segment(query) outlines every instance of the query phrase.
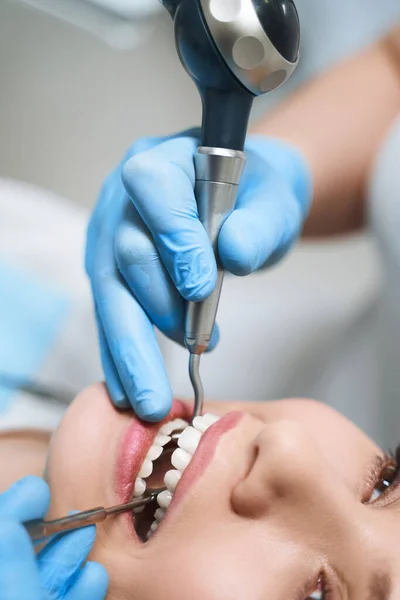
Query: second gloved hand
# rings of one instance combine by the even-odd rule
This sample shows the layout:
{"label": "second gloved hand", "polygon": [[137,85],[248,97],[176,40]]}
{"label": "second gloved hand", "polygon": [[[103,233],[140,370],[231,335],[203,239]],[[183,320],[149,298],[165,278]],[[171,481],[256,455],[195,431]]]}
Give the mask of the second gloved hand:
{"label": "second gloved hand", "polygon": [[104,600],[108,583],[106,571],[100,564],[89,562],[84,565],[95,538],[95,528],[91,527],[56,537],[36,557],[30,539],[21,523],[32,519],[43,518],[47,511],[50,499],[49,487],[42,479],[35,477],[26,477],[15,484],[0,496],[0,600],[88,600]]}
{"label": "second gloved hand", "polygon": [[[198,145],[197,131],[193,130],[170,138],[142,140],[134,144],[121,164],[106,181],[89,226],[87,242],[86,266],[91,282],[96,311],[103,367],[109,392],[115,404],[122,407],[132,406],[138,415],[145,420],[158,421],[165,417],[171,408],[172,395],[162,357],[155,336],[153,325],[173,340],[183,344],[185,301],[201,301],[211,293],[215,285],[217,272],[213,252],[206,233],[198,218],[194,193],[195,173],[193,158]],[[311,182],[307,166],[297,150],[274,139],[251,136],[246,147],[247,162],[239,188],[236,207],[221,229],[218,248],[223,267],[235,275],[246,275],[276,262],[286,253],[299,235],[311,201]],[[209,350],[214,347],[219,337],[216,329]]]}

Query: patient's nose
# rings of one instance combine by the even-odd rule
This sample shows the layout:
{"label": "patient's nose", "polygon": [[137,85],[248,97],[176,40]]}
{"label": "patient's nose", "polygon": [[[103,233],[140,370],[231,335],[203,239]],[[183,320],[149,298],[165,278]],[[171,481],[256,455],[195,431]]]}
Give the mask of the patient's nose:
{"label": "patient's nose", "polygon": [[289,515],[293,514],[293,509],[298,516],[302,506],[310,514],[314,507],[324,503],[325,508],[329,485],[329,469],[313,439],[301,425],[290,421],[283,421],[265,426],[255,439],[251,450],[253,458],[248,474],[236,487],[232,495],[232,507],[237,513],[246,517],[255,518],[287,509]]}

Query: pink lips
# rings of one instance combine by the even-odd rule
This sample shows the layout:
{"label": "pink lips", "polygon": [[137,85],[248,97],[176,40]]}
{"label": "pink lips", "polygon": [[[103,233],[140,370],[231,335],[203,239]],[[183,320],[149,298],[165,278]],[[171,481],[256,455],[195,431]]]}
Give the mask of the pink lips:
{"label": "pink lips", "polygon": [[179,400],[174,400],[172,409],[168,416],[163,422],[155,424],[145,423],[134,417],[129,425],[124,431],[119,449],[116,470],[116,490],[120,504],[127,502],[132,498],[134,483],[144,459],[154,440],[161,426],[165,423],[178,418],[190,421],[190,410],[188,406]]}
{"label": "pink lips", "polygon": [[[119,451],[116,473],[116,489],[120,503],[128,502],[132,498],[134,483],[141,465],[157,434],[162,424],[180,417],[189,422],[191,418],[191,409],[185,403],[175,400],[171,411],[167,418],[162,423],[154,424],[147,424],[134,418],[123,434]],[[224,416],[204,433],[194,456],[184,473],[174,494],[173,500],[161,525],[162,528],[187,491],[203,475],[213,458],[220,438],[226,433],[235,427],[244,415],[240,412],[231,412]],[[137,539],[130,516],[124,515],[132,535]]]}

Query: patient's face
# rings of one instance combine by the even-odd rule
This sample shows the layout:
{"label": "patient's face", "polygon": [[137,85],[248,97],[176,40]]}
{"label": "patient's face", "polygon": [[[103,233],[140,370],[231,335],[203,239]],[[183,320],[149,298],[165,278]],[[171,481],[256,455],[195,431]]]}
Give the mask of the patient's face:
{"label": "patient's face", "polygon": [[[99,525],[96,544],[91,558],[105,564],[110,576],[109,600],[307,600],[382,599],[391,586],[394,599],[400,595],[400,559],[398,548],[400,529],[400,487],[396,489],[394,464],[361,432],[337,413],[322,405],[305,400],[286,400],[269,403],[215,403],[207,406],[207,412],[224,416],[203,433],[190,431],[182,442],[187,451],[177,453],[173,460],[179,472],[169,475],[172,500],[158,528],[145,544],[135,532],[132,516],[125,514]],[[151,446],[150,459],[158,454],[157,448],[168,440],[157,435],[160,425],[145,426],[137,422],[131,413],[120,413],[113,408],[103,386],[97,385],[83,392],[68,411],[51,444],[49,467],[49,480],[53,495],[52,516],[60,516],[73,509],[84,509],[100,505],[113,505],[131,498],[139,470],[144,478],[149,470],[149,462],[143,461]],[[171,466],[155,463],[154,473],[146,480],[152,488]],[[144,535],[149,528],[152,515],[142,513],[136,517],[138,530]],[[181,403],[175,403],[173,418],[189,417],[190,412]],[[213,420],[198,421],[198,429],[205,429]],[[143,491],[143,482],[136,483],[136,495]],[[171,497],[165,494],[162,503],[167,505]]]}

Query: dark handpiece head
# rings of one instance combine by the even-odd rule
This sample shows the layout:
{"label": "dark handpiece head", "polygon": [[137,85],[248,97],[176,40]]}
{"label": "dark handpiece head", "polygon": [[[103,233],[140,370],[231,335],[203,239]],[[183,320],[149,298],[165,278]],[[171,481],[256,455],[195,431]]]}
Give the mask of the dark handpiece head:
{"label": "dark handpiece head", "polygon": [[299,17],[293,0],[164,0],[163,3],[174,19],[177,48],[183,65],[198,87],[203,101],[203,145],[243,149],[253,97],[276,89],[292,74],[298,62],[300,35]]}

